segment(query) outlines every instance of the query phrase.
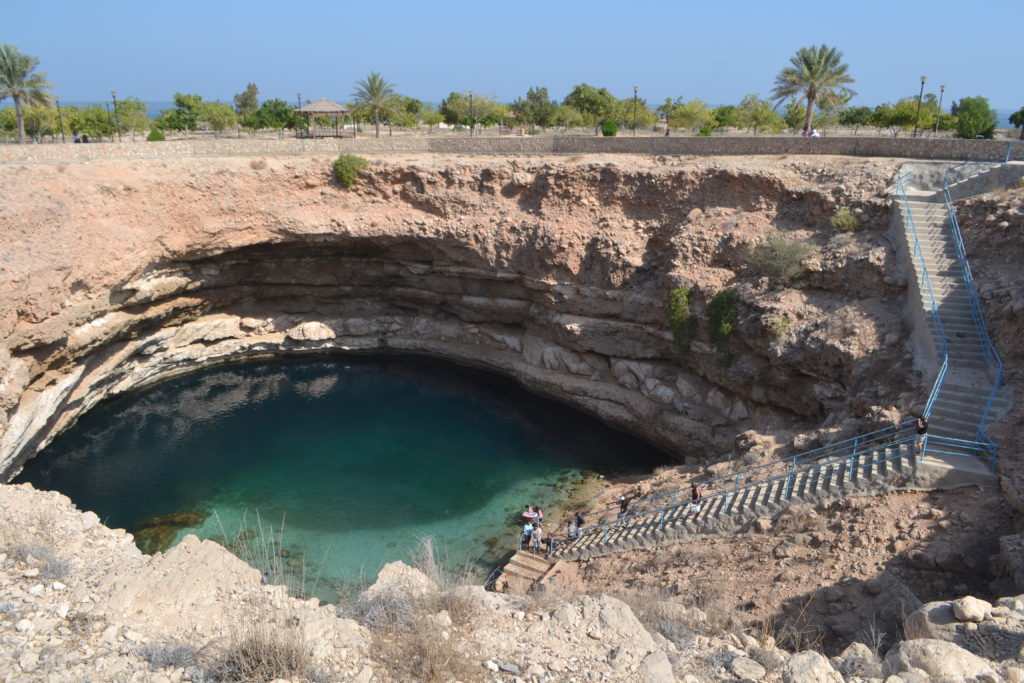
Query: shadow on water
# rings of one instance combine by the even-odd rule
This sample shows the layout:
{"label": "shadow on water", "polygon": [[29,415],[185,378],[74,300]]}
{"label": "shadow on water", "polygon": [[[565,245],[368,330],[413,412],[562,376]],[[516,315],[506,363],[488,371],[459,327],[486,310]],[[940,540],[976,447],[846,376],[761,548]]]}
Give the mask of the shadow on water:
{"label": "shadow on water", "polygon": [[223,536],[207,517],[215,511],[220,525],[230,527],[248,511],[258,510],[268,519],[287,518],[294,542],[315,554],[330,545],[337,556],[325,570],[340,579],[355,572],[375,572],[382,562],[405,558],[418,537],[435,536],[457,564],[475,556],[493,559],[511,543],[517,513],[525,503],[550,506],[568,497],[589,469],[611,477],[647,472],[668,460],[666,454],[563,405],[528,392],[504,378],[434,360],[386,356],[324,360],[294,359],[220,367],[181,377],[105,403],[87,415],[26,466],[18,481],[29,481],[38,488],[61,490],[81,508],[95,511],[109,525],[141,533],[140,546],[154,552],[189,531],[208,538]]}

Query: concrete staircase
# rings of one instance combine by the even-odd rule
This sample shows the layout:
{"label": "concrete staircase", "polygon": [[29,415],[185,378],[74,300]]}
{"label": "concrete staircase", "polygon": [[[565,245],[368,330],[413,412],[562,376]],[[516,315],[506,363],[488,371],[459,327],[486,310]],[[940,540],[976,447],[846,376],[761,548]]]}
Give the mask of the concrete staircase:
{"label": "concrete staircase", "polygon": [[[726,533],[740,530],[762,517],[771,517],[797,502],[813,505],[843,498],[855,493],[871,494],[911,482],[916,475],[916,459],[914,455],[914,440],[912,436],[899,442],[843,457],[818,462],[783,475],[725,486],[736,482],[735,477],[724,480],[718,485],[722,490],[709,492],[701,499],[699,512],[686,503],[645,510],[640,503],[623,521],[598,521],[597,525],[586,528],[580,538],[552,552],[552,557],[568,560],[588,558],[621,551],[682,540],[691,536]],[[735,476],[740,479],[745,475],[741,470]]]}
{"label": "concrete staircase", "polygon": [[500,592],[510,592],[519,593],[524,592],[537,582],[545,578],[553,568],[554,561],[548,559],[544,556],[530,551],[519,549],[512,557],[505,566],[495,582],[495,588]]}

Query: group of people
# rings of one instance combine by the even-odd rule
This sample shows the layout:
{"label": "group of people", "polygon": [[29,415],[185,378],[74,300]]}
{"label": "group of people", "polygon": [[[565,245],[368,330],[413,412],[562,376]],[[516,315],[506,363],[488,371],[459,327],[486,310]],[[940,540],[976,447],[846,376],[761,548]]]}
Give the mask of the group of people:
{"label": "group of people", "polygon": [[[543,527],[544,514],[542,509],[527,505],[522,513],[523,523],[521,542],[521,549],[529,549],[549,554],[556,541],[550,532],[546,533]],[[580,537],[585,521],[582,512],[578,512],[566,521],[566,537],[570,543]]]}

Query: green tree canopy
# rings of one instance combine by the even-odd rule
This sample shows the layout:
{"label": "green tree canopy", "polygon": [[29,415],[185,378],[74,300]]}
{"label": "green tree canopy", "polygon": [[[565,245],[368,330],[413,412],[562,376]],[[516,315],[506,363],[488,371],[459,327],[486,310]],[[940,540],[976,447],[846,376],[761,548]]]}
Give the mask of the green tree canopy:
{"label": "green tree canopy", "polygon": [[1022,108],[1010,115],[1008,121],[1016,128],[1021,128],[1020,139],[1024,141],[1024,107],[1020,107]]}
{"label": "green tree canopy", "polygon": [[381,114],[386,107],[390,98],[395,94],[394,84],[389,82],[379,72],[370,72],[365,79],[356,82],[353,94],[357,105],[361,105],[372,113],[375,127],[375,137],[379,138]]}
{"label": "green tree canopy", "polygon": [[432,129],[432,127],[441,123],[444,121],[444,116],[438,111],[432,107],[428,107],[421,110],[421,119],[424,124],[428,126],[428,130]]}
{"label": "green tree canopy", "polygon": [[597,134],[600,122],[604,120],[615,116],[618,106],[618,101],[609,91],[604,88],[599,89],[584,83],[575,86],[571,92],[566,96],[563,103],[575,109],[583,119],[583,125],[590,125],[595,127],[595,134]]}
{"label": "green tree canopy", "polygon": [[734,105],[724,105],[714,109],[714,126],[720,128],[737,128],[743,126],[742,118],[738,107]]}
{"label": "green tree canopy", "polygon": [[263,129],[275,129],[281,131],[286,128],[292,129],[296,128],[296,117],[293,111],[293,107],[281,99],[273,98],[264,101],[257,110],[250,115],[242,124],[247,127],[254,130]]}
{"label": "green tree canopy", "polygon": [[250,82],[244,91],[234,96],[234,106],[239,119],[245,119],[253,114],[259,108],[258,95],[259,91],[256,85]]}
{"label": "green tree canopy", "polygon": [[667,102],[662,107],[667,113],[666,122],[669,127],[686,130],[696,130],[712,123],[715,117],[713,112],[704,101],[697,99],[684,102],[678,97],[669,107]]}
{"label": "green tree canopy", "polygon": [[91,104],[78,107],[69,107],[66,111],[72,132],[77,135],[82,134],[97,138],[111,136],[115,134],[114,122],[108,110],[100,104]]}
{"label": "green tree canopy", "polygon": [[176,92],[173,97],[174,109],[163,110],[156,120],[157,126],[163,130],[172,130],[176,131],[197,130],[198,112],[203,98],[197,94],[185,94]]}
{"label": "green tree canopy", "polygon": [[[616,120],[625,128],[633,129],[635,124],[636,128],[648,128],[654,125],[657,120],[657,115],[648,106],[645,99],[629,97],[618,101]],[[634,114],[634,104],[635,106],[635,117]]]}
{"label": "green tree canopy", "polygon": [[198,120],[203,122],[208,127],[214,131],[217,138],[226,128],[237,125],[237,116],[233,107],[225,103],[217,102],[201,102],[196,112]]}
{"label": "green tree canopy", "polygon": [[785,68],[777,75],[773,92],[773,98],[780,102],[788,97],[799,96],[806,102],[804,128],[810,131],[813,127],[814,108],[823,103],[828,104],[856,94],[846,85],[855,81],[847,74],[848,66],[842,62],[843,53],[824,44],[820,46],[802,47],[790,60],[791,66]]}
{"label": "green tree canopy", "polygon": [[769,101],[761,99],[755,94],[748,94],[742,101],[740,105],[741,119],[746,127],[751,129],[755,135],[761,130],[767,130],[771,132],[780,132],[785,126],[785,122],[782,116],[777,113]]}
{"label": "green tree canopy", "polygon": [[137,132],[149,130],[153,123],[148,114],[148,106],[138,98],[128,96],[117,101],[117,119],[120,123],[121,131],[131,133],[133,142]]}
{"label": "green tree canopy", "polygon": [[4,43],[0,47],[0,102],[9,97],[13,100],[20,144],[25,142],[25,133],[22,106],[47,106],[51,100],[47,89],[53,86],[47,81],[45,72],[34,72],[40,61],[36,57],[22,54],[17,47]]}
{"label": "green tree canopy", "polygon": [[990,139],[994,137],[995,128],[998,121],[996,113],[989,105],[987,98],[980,96],[963,98],[956,103],[955,107],[957,119],[956,128],[956,136],[962,138],[974,138],[980,136]]}
{"label": "green tree canopy", "polygon": [[515,115],[518,122],[524,125],[535,126],[546,128],[554,124],[555,118],[558,108],[558,103],[549,98],[547,87],[531,87],[527,93],[525,99],[518,99],[509,107]]}
{"label": "green tree canopy", "polygon": [[872,111],[868,106],[860,106],[846,109],[840,117],[840,124],[848,126],[854,126],[854,135],[856,135],[861,125],[868,125],[871,119]]}
{"label": "green tree canopy", "polygon": [[507,113],[506,108],[490,97],[471,92],[453,92],[440,103],[438,110],[444,117],[445,122],[451,125],[458,125],[469,126],[471,136],[478,124],[491,125],[499,122]]}

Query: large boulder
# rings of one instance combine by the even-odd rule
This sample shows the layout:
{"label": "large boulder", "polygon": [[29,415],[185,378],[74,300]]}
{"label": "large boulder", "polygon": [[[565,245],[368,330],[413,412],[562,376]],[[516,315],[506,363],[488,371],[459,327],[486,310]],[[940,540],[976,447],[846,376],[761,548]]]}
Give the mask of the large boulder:
{"label": "large boulder", "polygon": [[911,669],[920,669],[936,679],[960,678],[969,679],[985,675],[994,677],[995,673],[987,661],[948,641],[924,638],[914,640],[902,641],[892,648],[886,656],[882,669],[883,676],[900,674]]}
{"label": "large boulder", "polygon": [[647,655],[641,662],[639,668],[640,680],[644,683],[675,683],[675,679],[671,663],[666,653],[661,650],[657,650]]}
{"label": "large boulder", "polygon": [[950,602],[933,602],[923,605],[905,618],[904,627],[908,639],[915,639],[920,638],[942,640],[962,644],[963,636],[960,630],[959,623]]}
{"label": "large boulder", "polygon": [[407,565],[400,561],[396,561],[385,565],[380,571],[376,582],[365,590],[360,599],[365,602],[370,602],[376,599],[394,599],[399,597],[412,599],[425,597],[438,592],[438,587],[423,572]]}
{"label": "large boulder", "polygon": [[979,623],[989,618],[992,610],[992,605],[986,601],[970,596],[955,600],[952,604],[952,609],[955,616],[958,620]]}
{"label": "large boulder", "polygon": [[782,679],[784,683],[843,683],[843,677],[834,669],[826,658],[819,653],[809,650],[792,655],[782,668]]}

